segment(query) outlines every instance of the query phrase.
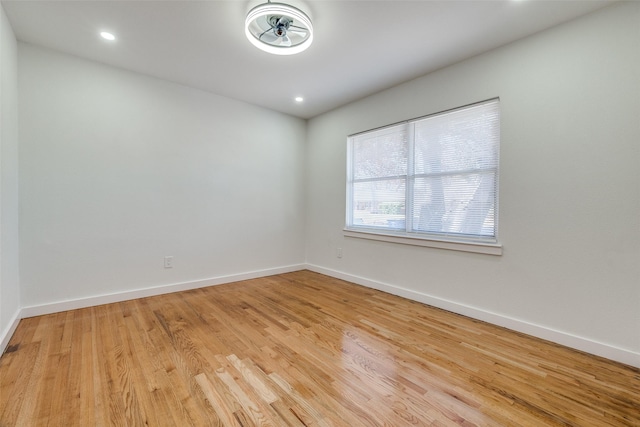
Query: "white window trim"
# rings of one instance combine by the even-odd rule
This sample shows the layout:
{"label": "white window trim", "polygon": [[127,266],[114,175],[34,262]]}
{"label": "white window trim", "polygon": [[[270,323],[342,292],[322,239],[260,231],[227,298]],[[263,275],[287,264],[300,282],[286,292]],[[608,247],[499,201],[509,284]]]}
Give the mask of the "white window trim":
{"label": "white window trim", "polygon": [[421,235],[417,236],[413,234],[403,233],[390,233],[378,230],[372,230],[370,231],[361,229],[355,230],[346,228],[342,230],[345,237],[357,238],[371,240],[393,243],[450,250],[469,252],[490,255],[501,256],[503,251],[501,244],[497,243],[473,242],[458,242],[450,240],[440,240]]}

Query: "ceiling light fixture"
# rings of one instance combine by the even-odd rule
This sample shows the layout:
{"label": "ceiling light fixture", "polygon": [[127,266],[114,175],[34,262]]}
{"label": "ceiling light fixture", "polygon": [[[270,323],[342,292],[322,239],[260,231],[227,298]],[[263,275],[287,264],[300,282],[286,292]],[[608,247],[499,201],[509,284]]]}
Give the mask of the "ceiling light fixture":
{"label": "ceiling light fixture", "polygon": [[299,103],[300,103],[304,101],[304,98],[300,96],[296,96],[298,97],[295,97],[295,101]]}
{"label": "ceiling light fixture", "polygon": [[282,3],[274,3],[268,2],[252,8],[247,15],[245,23],[245,33],[250,42],[261,50],[278,55],[292,55],[303,51],[311,45],[313,38],[313,28],[310,18],[302,11],[292,6]]}
{"label": "ceiling light fixture", "polygon": [[113,41],[115,40],[115,36],[111,33],[107,32],[101,32],[100,34],[102,38],[107,39],[105,40]]}

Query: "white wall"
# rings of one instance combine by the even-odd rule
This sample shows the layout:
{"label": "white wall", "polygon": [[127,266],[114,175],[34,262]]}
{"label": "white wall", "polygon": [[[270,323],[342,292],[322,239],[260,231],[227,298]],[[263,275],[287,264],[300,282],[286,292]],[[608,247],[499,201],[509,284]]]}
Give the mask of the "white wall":
{"label": "white wall", "polygon": [[[308,126],[307,262],[317,270],[394,292],[640,366],[640,3],[631,2],[611,6],[585,17],[369,97],[311,120]],[[377,242],[344,237],[346,135],[498,96],[501,100],[500,242],[504,245],[504,254],[500,257]],[[343,247],[343,259],[336,258],[336,247]]]}
{"label": "white wall", "polygon": [[15,36],[3,9],[0,4],[0,157],[0,353],[3,350],[10,336],[17,325],[20,304],[18,260],[18,120],[17,67],[17,46]]}
{"label": "white wall", "polygon": [[[22,305],[31,307],[174,284],[189,283],[258,271],[264,274],[304,263],[304,186],[305,121],[212,94],[20,43],[19,48],[20,128],[20,262]],[[165,255],[174,256],[174,268],[162,268]]]}

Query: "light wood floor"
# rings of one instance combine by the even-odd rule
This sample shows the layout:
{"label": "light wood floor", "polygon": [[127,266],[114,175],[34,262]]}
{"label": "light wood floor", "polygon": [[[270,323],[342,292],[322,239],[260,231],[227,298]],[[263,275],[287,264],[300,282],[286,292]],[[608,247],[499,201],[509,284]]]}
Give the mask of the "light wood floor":
{"label": "light wood floor", "polygon": [[640,370],[589,355],[394,296],[305,271],[236,283],[26,319],[22,321],[0,361],[0,426],[209,426],[450,426],[640,426]]}

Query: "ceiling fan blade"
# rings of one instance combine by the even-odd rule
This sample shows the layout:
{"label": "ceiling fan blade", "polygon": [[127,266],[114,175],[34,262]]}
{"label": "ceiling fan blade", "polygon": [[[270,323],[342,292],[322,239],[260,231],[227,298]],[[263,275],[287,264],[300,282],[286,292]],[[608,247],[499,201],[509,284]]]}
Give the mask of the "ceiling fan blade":
{"label": "ceiling fan blade", "polygon": [[303,37],[307,35],[307,30],[301,29],[291,29],[291,27],[288,31],[288,32],[299,35],[303,36]]}
{"label": "ceiling fan blade", "polygon": [[272,31],[267,31],[260,36],[260,40],[266,43],[273,44],[279,39]]}
{"label": "ceiling fan blade", "polygon": [[258,37],[258,39],[262,40],[263,36],[269,31],[273,29],[271,28],[270,28],[266,30],[261,33]]}
{"label": "ceiling fan blade", "polygon": [[284,35],[286,36],[283,36],[281,41],[280,46],[283,46],[290,47],[292,43],[288,36]]}

